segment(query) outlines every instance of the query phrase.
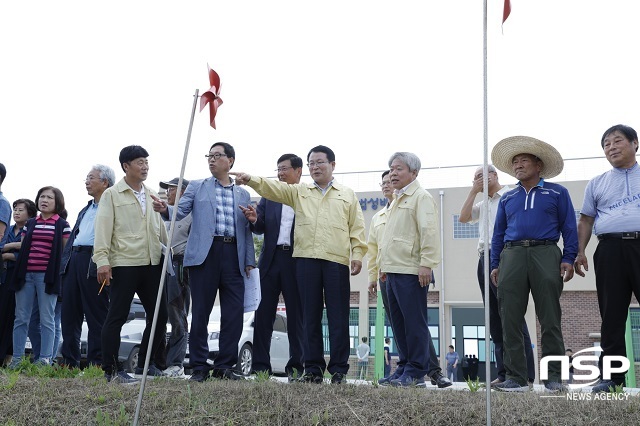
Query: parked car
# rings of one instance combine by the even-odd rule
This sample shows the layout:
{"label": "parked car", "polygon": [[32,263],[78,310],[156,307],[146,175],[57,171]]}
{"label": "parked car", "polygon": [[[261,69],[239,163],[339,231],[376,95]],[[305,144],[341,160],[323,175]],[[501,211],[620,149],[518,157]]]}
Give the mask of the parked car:
{"label": "parked car", "polygon": [[[289,350],[286,315],[282,312],[278,312],[274,319],[274,330],[271,342],[271,362],[273,372],[277,374],[285,374],[285,368],[289,358]],[[126,371],[133,372],[138,362],[138,353],[143,331],[146,324],[142,321],[131,321],[126,335],[123,330],[119,355],[119,359],[124,365]],[[254,312],[244,314],[242,334],[238,346],[238,360],[235,367],[237,371],[247,375],[251,373],[253,360],[253,348]],[[208,326],[209,363],[212,364],[219,351],[220,307],[214,306]],[[185,369],[189,370],[191,366],[189,362],[189,348],[184,363]],[[170,334],[170,325],[168,324],[167,338]],[[190,326],[191,322],[190,314],[187,319]]]}

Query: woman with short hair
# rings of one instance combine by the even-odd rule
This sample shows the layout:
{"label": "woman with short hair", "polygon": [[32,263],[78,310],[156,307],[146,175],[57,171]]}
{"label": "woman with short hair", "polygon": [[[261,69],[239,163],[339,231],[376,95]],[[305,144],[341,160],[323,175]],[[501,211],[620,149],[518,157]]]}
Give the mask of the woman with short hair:
{"label": "woman with short hair", "polygon": [[15,268],[16,261],[21,244],[21,236],[23,228],[27,221],[37,215],[37,209],[35,203],[28,199],[19,199],[13,202],[13,218],[15,223],[8,228],[0,242],[0,250],[2,254],[2,259],[4,267],[0,275],[0,365],[7,365],[11,362],[13,351],[13,332],[15,312],[15,295],[13,291],[8,288],[11,281]]}
{"label": "woman with short hair", "polygon": [[15,291],[15,319],[13,333],[13,359],[9,368],[15,368],[21,361],[24,353],[29,323],[34,303],[37,303],[40,313],[41,337],[41,352],[36,364],[49,365],[56,354],[52,354],[55,330],[55,307],[61,288],[60,264],[63,249],[70,235],[70,226],[65,219],[67,214],[62,193],[58,188],[47,186],[39,189],[36,200],[40,215],[28,221],[22,233],[22,242],[11,286]]}

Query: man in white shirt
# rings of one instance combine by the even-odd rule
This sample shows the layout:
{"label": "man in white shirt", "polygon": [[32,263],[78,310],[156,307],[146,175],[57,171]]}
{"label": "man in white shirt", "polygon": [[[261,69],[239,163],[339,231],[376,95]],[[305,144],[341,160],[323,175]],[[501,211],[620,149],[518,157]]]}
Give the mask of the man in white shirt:
{"label": "man in white shirt", "polygon": [[[478,253],[479,257],[477,268],[477,276],[484,304],[486,304],[484,274],[484,248],[490,249],[494,225],[500,197],[512,188],[500,184],[496,170],[493,165],[488,165],[489,230],[485,229],[485,216],[484,200],[475,203],[476,196],[483,192],[483,167],[478,167],[475,172],[472,187],[462,207],[459,218],[460,223],[479,223]],[[497,296],[497,287],[490,281],[491,291],[489,297],[490,319],[490,332],[495,348],[497,378],[490,382],[492,386],[504,382],[506,373],[503,360],[503,334]],[[530,336],[525,322],[523,328],[523,336],[525,343],[525,353],[527,360],[527,366],[529,383],[533,383],[535,376],[535,367]]]}

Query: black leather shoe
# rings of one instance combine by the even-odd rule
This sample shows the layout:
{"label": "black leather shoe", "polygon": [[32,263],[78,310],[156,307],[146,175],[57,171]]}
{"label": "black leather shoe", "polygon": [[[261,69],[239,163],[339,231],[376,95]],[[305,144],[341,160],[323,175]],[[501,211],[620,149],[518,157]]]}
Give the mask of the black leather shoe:
{"label": "black leather shoe", "polygon": [[432,386],[433,385],[437,385],[438,388],[445,388],[451,386],[452,386],[452,382],[446,377],[439,372],[434,374],[430,377]]}
{"label": "black leather shoe", "polygon": [[323,376],[311,373],[305,373],[304,375],[297,379],[297,382],[301,383],[305,383],[322,384],[324,380],[323,381]]}
{"label": "black leather shoe", "polygon": [[338,384],[347,383],[346,375],[342,373],[334,373],[331,378],[331,384]]}
{"label": "black leather shoe", "polygon": [[194,370],[190,378],[188,379],[191,381],[202,382],[206,381],[209,377],[209,371],[201,370]]}
{"label": "black leather shoe", "polygon": [[243,375],[239,374],[233,370],[229,369],[214,369],[212,372],[212,376],[219,379],[228,380],[245,380],[245,377]]}

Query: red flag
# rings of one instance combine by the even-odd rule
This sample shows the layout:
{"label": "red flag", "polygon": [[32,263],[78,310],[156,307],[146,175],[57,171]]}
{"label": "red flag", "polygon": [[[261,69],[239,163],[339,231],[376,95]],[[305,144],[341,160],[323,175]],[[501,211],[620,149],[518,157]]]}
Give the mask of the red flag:
{"label": "red flag", "polygon": [[510,14],[511,10],[510,0],[504,0],[503,19],[502,23],[504,24],[505,20],[506,21]]}
{"label": "red flag", "polygon": [[220,78],[218,74],[212,69],[207,64],[208,69],[210,84],[210,89],[202,94],[200,102],[200,113],[208,103],[209,104],[210,114],[210,122],[211,126],[215,129],[216,127],[215,122],[215,118],[218,108],[223,102],[219,96],[220,90]]}

